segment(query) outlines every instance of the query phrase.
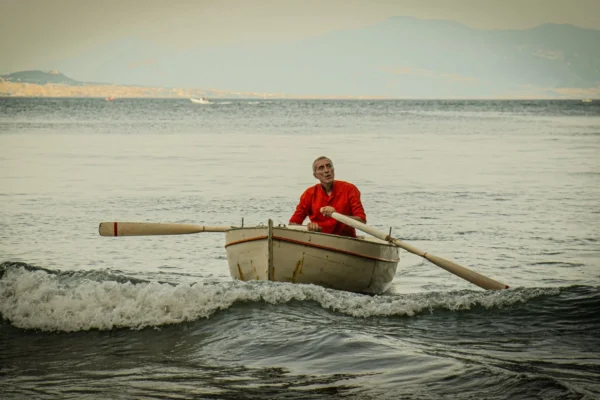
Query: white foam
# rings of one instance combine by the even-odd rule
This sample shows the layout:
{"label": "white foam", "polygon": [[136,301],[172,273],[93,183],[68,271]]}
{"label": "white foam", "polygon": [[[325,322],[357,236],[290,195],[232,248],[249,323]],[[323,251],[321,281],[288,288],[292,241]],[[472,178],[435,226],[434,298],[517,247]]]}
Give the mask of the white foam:
{"label": "white foam", "polygon": [[558,293],[559,289],[532,289],[491,292],[475,291],[447,293],[422,293],[394,296],[369,296],[326,289],[318,286],[265,282],[243,282],[239,281],[174,285],[154,282],[133,284],[110,281],[99,282],[86,279],[67,279],[42,271],[29,271],[22,268],[8,269],[0,282],[0,314],[18,328],[68,332],[94,329],[107,330],[122,327],[134,329],[180,323],[209,317],[219,310],[227,309],[237,302],[265,302],[273,304],[283,304],[293,301],[315,301],[324,308],[355,317],[394,316],[411,316],[424,312],[433,312],[439,308],[453,311],[468,310],[476,306],[488,308],[499,308],[539,296]]}

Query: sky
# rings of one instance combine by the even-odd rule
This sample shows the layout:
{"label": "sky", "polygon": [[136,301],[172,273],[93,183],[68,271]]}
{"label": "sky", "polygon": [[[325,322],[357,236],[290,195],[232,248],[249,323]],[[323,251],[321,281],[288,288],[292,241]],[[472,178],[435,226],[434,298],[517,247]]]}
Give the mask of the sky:
{"label": "sky", "polygon": [[6,0],[0,0],[0,74],[30,69],[36,69],[56,59],[72,56],[91,47],[123,38],[135,37],[178,49],[201,46],[216,46],[296,40],[338,30],[360,28],[378,23],[392,16],[412,16],[417,18],[453,20],[475,28],[488,29],[525,29],[544,23],[565,23],[587,28],[600,29],[600,0],[7,0]]}

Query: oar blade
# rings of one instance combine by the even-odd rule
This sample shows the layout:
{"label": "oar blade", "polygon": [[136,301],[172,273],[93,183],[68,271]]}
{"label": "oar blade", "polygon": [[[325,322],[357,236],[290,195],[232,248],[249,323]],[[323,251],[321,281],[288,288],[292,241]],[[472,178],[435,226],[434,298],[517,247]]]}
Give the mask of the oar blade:
{"label": "oar blade", "polygon": [[508,289],[509,286],[482,275],[476,272],[461,266],[453,262],[440,257],[425,253],[423,257],[434,264],[484,289],[491,290],[499,290]]}
{"label": "oar blade", "polygon": [[207,226],[191,224],[163,223],[129,222],[102,222],[99,226],[99,234],[106,237],[129,236],[167,235],[171,235],[190,234],[204,232],[224,232],[232,228],[225,226]]}

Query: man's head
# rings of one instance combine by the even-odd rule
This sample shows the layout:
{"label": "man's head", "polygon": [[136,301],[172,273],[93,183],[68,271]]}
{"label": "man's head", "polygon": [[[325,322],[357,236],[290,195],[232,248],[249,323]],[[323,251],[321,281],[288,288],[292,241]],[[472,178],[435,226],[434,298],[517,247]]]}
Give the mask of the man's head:
{"label": "man's head", "polygon": [[334,169],[332,161],[327,157],[321,156],[314,161],[312,166],[313,170],[313,176],[317,179],[324,185],[331,184],[335,177]]}

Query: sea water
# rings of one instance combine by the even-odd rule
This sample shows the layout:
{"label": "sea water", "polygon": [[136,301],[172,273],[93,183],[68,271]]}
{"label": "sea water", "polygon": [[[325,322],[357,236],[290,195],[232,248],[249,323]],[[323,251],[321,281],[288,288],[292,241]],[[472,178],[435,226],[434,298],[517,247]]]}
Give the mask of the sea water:
{"label": "sea water", "polygon": [[[0,98],[0,392],[3,398],[118,398],[455,399],[600,399],[600,102],[563,101],[271,100],[216,100],[210,105],[193,104],[187,99],[48,99]],[[391,290],[380,296],[368,296],[307,285],[234,281],[229,274],[222,232],[172,236],[104,238],[97,235],[100,221],[167,222],[233,226],[288,222],[303,190],[316,183],[311,170],[312,161],[321,154],[332,158],[337,179],[353,182],[361,192],[369,225],[420,249],[452,261],[511,286],[509,290],[489,293],[404,250]]]}

